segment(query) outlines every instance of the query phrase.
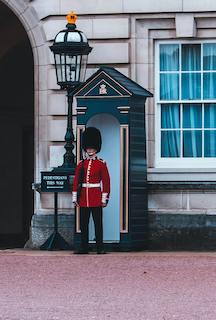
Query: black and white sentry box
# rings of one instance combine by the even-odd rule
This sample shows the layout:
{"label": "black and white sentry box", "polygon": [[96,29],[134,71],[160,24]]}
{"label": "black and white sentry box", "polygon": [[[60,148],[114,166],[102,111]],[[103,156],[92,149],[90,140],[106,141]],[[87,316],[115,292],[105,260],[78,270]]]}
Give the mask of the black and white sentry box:
{"label": "black and white sentry box", "polygon": [[[75,93],[77,102],[76,151],[77,161],[81,160],[82,150],[82,133],[86,127],[91,126],[98,128],[102,136],[102,147],[98,157],[105,160],[109,169],[111,180],[111,192],[108,206],[104,210],[104,229],[104,242],[113,247],[123,250],[128,250],[145,249],[148,245],[148,195],[146,150],[145,105],[146,99],[152,97],[151,93],[112,67],[102,66],[79,87]],[[80,240],[80,219],[79,208],[76,208],[76,224],[75,242]],[[94,241],[94,232],[89,228],[90,239]]]}
{"label": "black and white sentry box", "polygon": [[68,173],[61,173],[49,171],[43,171],[45,172],[41,172],[41,192],[53,192],[51,193],[58,192],[71,192],[72,190],[73,175],[68,175]]}

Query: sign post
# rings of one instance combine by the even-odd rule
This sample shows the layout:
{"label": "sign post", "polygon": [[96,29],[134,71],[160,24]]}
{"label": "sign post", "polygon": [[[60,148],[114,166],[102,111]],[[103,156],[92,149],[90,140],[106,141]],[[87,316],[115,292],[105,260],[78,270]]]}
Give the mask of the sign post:
{"label": "sign post", "polygon": [[69,250],[70,246],[58,231],[58,193],[61,192],[71,192],[72,184],[72,174],[71,176],[67,173],[45,172],[41,172],[41,192],[55,193],[54,194],[54,231],[50,236],[40,248],[42,250]]}

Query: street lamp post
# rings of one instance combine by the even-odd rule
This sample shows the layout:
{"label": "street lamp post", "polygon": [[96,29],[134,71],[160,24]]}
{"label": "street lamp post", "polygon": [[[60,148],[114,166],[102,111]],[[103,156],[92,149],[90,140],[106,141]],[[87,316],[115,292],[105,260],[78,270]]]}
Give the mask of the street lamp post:
{"label": "street lamp post", "polygon": [[73,153],[74,145],[73,147],[74,137],[72,124],[73,112],[73,97],[75,89],[84,82],[88,55],[92,49],[89,45],[86,37],[83,32],[77,30],[75,24],[77,17],[74,12],[70,12],[67,16],[68,23],[65,29],[59,32],[56,36],[53,44],[50,48],[54,55],[57,82],[60,87],[67,90],[68,109],[67,120],[67,127],[65,137],[65,151],[63,163],[62,165],[52,170],[52,172],[42,172],[41,192],[54,192],[54,231],[40,248],[43,250],[66,249],[70,248],[69,244],[68,244],[58,231],[58,192],[71,192],[70,179],[74,173],[75,167],[75,156]]}
{"label": "street lamp post", "polygon": [[74,172],[75,166],[75,156],[73,152],[74,146],[74,136],[72,124],[73,112],[73,93],[76,88],[85,81],[85,75],[88,55],[92,50],[84,33],[76,29],[76,24],[75,24],[77,17],[74,12],[70,12],[67,16],[68,23],[65,29],[59,32],[56,36],[53,44],[50,48],[54,55],[57,81],[61,88],[67,90],[68,109],[67,120],[67,127],[65,137],[65,145],[64,147],[66,151],[64,157],[63,164],[57,168],[54,168],[54,171],[62,171],[70,173]]}

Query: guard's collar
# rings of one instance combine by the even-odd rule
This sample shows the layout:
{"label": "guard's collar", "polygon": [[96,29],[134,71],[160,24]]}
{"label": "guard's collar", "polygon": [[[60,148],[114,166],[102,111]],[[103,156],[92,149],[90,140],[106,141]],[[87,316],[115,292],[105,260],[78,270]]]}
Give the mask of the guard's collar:
{"label": "guard's collar", "polygon": [[86,152],[85,159],[90,160],[96,160],[97,159],[97,155],[93,156],[95,157],[90,157]]}

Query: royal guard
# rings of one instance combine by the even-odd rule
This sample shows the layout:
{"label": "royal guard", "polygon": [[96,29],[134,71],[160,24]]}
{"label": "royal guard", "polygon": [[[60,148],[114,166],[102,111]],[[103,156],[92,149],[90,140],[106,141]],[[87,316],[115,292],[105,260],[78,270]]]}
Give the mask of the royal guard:
{"label": "royal guard", "polygon": [[80,161],[76,167],[73,188],[73,193],[72,200],[75,206],[79,206],[80,208],[81,243],[81,249],[75,252],[82,254],[87,254],[89,250],[88,242],[89,222],[90,214],[92,213],[95,229],[96,242],[97,254],[105,254],[103,246],[103,223],[102,208],[107,206],[109,200],[110,190],[110,179],[108,169],[105,161],[97,157],[96,153],[100,152],[102,141],[100,131],[94,127],[89,127],[82,133],[82,147],[86,153],[85,159]]}

